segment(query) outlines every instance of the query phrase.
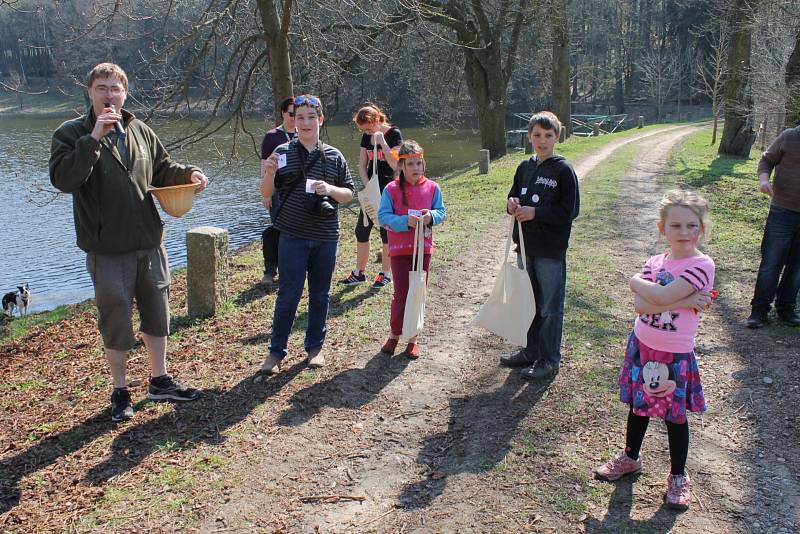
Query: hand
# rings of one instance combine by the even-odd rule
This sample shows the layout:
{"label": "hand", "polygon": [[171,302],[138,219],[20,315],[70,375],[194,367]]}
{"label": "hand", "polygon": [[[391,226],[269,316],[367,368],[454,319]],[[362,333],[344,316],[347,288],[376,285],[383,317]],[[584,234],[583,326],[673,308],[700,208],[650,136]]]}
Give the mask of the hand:
{"label": "hand", "polygon": [[509,214],[514,215],[516,211],[517,207],[519,207],[519,199],[515,197],[509,197],[507,203],[507,210]]}
{"label": "hand", "polygon": [[278,169],[278,165],[279,157],[277,153],[273,152],[263,163],[263,170],[264,178],[268,177],[273,179]]}
{"label": "hand", "polygon": [[759,190],[763,193],[766,194],[771,197],[773,194],[773,192],[771,184],[768,179],[765,181],[763,180],[760,181],[760,186]]}
{"label": "hand", "polygon": [[373,134],[373,144],[374,146],[383,145],[386,143],[385,138],[383,132],[378,131]]}
{"label": "hand", "polygon": [[703,311],[709,309],[712,305],[714,301],[714,295],[710,292],[706,292],[702,291],[696,293],[690,297],[691,306],[694,310],[699,311]]}
{"label": "hand", "polygon": [[330,193],[330,185],[326,182],[321,180],[313,181],[312,188],[314,193],[320,196],[328,196]]}
{"label": "hand", "polygon": [[531,206],[518,206],[513,214],[517,221],[522,222],[533,220],[535,216],[535,208]]}
{"label": "hand", "polygon": [[416,228],[417,225],[420,219],[418,216],[412,215],[408,215],[408,226],[411,228]]}
{"label": "hand", "polygon": [[93,129],[90,135],[98,141],[104,137],[114,128],[114,124],[122,120],[122,116],[120,113],[116,112],[113,106],[105,107],[103,111],[97,118]]}
{"label": "hand", "polygon": [[195,191],[195,193],[199,193],[203,191],[207,188],[209,182],[207,177],[203,173],[199,171],[194,171],[190,176],[190,181],[199,185]]}
{"label": "hand", "polygon": [[262,205],[269,211],[272,207],[272,197],[267,197],[269,198],[262,198]]}
{"label": "hand", "polygon": [[424,209],[422,210],[421,210],[423,214],[422,221],[425,226],[431,225],[432,221],[432,216],[429,209]]}

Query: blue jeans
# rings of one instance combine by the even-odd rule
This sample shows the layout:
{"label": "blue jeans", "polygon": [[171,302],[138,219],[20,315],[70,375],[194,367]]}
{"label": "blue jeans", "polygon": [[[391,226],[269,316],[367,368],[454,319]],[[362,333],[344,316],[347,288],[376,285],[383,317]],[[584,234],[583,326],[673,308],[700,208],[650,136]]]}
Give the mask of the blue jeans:
{"label": "blue jeans", "polygon": [[527,269],[533,289],[536,305],[536,315],[528,331],[526,351],[531,361],[542,359],[557,367],[561,360],[561,347],[566,287],[566,259],[558,259],[538,257],[533,258],[527,257]]}
{"label": "blue jeans", "polygon": [[326,323],[329,301],[329,294],[335,263],[338,243],[299,238],[281,231],[279,242],[279,252],[278,265],[280,276],[269,349],[270,354],[282,358],[287,355],[288,338],[294,322],[298,305],[308,276],[308,319],[304,345],[306,352],[323,346],[327,330]]}
{"label": "blue jeans", "polygon": [[751,304],[753,311],[768,312],[774,297],[776,310],[794,310],[800,285],[800,212],[786,209],[772,205],[769,212],[761,246],[761,259],[753,298]]}

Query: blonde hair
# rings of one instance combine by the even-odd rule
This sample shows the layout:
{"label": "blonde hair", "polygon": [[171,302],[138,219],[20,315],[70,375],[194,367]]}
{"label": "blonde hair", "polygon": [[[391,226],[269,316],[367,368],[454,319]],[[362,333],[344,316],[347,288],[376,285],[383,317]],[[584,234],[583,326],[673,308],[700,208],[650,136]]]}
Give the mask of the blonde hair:
{"label": "blonde hair", "polygon": [[128,89],[128,79],[126,74],[122,68],[114,63],[105,62],[97,65],[87,74],[87,88],[90,88],[96,79],[116,78],[120,80],[126,92]]}
{"label": "blonde hair", "polygon": [[699,242],[706,242],[710,237],[711,225],[709,204],[705,198],[693,191],[681,190],[672,190],[667,192],[658,204],[659,219],[662,226],[665,223],[669,209],[673,207],[683,207],[692,211],[698,218],[700,222],[702,235]]}

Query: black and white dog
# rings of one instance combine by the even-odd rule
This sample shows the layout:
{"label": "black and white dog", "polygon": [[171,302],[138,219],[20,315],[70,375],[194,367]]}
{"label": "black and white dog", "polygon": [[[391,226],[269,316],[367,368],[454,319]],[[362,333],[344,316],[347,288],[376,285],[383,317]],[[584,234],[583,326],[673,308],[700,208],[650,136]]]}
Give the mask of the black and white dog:
{"label": "black and white dog", "polygon": [[3,309],[9,317],[13,316],[15,306],[16,307],[20,316],[27,314],[27,310],[30,303],[31,294],[27,283],[23,286],[18,286],[17,291],[7,292],[2,299],[2,305]]}

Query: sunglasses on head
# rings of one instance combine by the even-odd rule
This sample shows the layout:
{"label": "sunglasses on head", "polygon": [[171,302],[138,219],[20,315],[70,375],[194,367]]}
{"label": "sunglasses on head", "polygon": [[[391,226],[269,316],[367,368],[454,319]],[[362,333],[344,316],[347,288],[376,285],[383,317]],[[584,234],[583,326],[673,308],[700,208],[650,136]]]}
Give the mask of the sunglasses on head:
{"label": "sunglasses on head", "polygon": [[303,105],[308,105],[312,107],[319,108],[321,107],[321,101],[316,97],[309,95],[300,95],[295,98],[294,102],[294,106],[297,107]]}

